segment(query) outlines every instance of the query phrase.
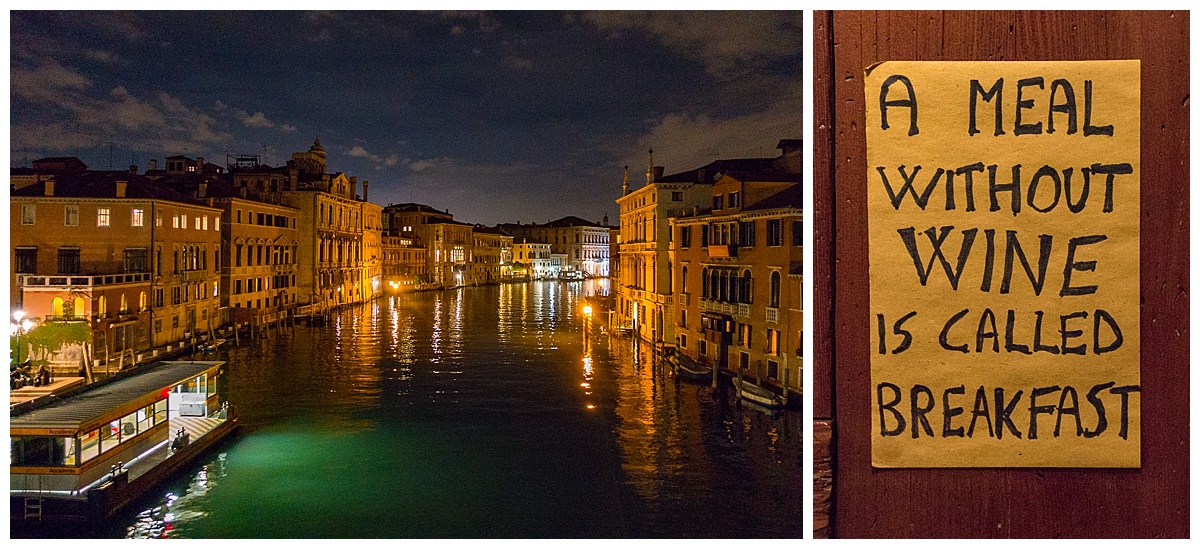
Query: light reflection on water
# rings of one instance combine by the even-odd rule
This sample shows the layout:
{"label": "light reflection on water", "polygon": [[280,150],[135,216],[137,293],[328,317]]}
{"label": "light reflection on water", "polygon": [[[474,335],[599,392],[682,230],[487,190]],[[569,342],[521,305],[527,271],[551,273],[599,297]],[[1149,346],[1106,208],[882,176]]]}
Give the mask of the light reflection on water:
{"label": "light reflection on water", "polygon": [[802,520],[799,413],[775,417],[739,404],[727,393],[714,395],[708,386],[680,383],[653,357],[649,346],[611,338],[599,329],[606,317],[599,309],[590,318],[582,313],[582,298],[599,290],[594,283],[537,282],[400,295],[344,311],[326,327],[302,327],[232,349],[224,392],[239,411],[242,434],[207,461],[120,520],[120,530],[105,535],[136,537],[735,537],[800,537]]}

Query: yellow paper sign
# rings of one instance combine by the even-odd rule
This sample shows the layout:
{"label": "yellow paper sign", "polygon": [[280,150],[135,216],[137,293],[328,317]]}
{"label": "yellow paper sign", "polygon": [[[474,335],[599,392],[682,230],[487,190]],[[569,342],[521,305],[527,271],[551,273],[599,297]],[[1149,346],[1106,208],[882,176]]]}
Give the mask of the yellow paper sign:
{"label": "yellow paper sign", "polygon": [[1137,60],[1050,62],[886,62],[868,69],[865,80],[871,324],[872,459],[876,467],[1140,467],[1139,185],[1140,64]]}

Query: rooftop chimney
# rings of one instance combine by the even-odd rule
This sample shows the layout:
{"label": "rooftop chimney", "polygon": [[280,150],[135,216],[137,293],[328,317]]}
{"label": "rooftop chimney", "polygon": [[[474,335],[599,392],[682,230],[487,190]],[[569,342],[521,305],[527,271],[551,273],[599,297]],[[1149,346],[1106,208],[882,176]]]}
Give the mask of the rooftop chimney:
{"label": "rooftop chimney", "polygon": [[50,179],[45,182],[45,196],[54,196],[54,189],[55,181],[52,179]]}
{"label": "rooftop chimney", "polygon": [[653,149],[649,149],[649,160],[646,175],[647,180],[647,184],[654,183],[653,168]]}
{"label": "rooftop chimney", "polygon": [[127,181],[116,181],[116,198],[123,198],[126,196],[126,192],[128,183]]}
{"label": "rooftop chimney", "polygon": [[207,182],[203,181],[198,184],[197,195],[198,198],[206,198]]}
{"label": "rooftop chimney", "polygon": [[204,164],[204,158],[198,156],[196,160],[197,166],[197,170],[196,168],[197,173],[201,173],[203,172]]}
{"label": "rooftop chimney", "polygon": [[363,182],[363,200],[364,202],[368,201],[369,181],[365,180]]}
{"label": "rooftop chimney", "polygon": [[133,164],[129,166],[129,172],[132,174],[137,174],[138,166],[135,164]]}
{"label": "rooftop chimney", "polygon": [[152,158],[149,162],[148,171],[154,171],[158,169],[157,166],[157,160]]}

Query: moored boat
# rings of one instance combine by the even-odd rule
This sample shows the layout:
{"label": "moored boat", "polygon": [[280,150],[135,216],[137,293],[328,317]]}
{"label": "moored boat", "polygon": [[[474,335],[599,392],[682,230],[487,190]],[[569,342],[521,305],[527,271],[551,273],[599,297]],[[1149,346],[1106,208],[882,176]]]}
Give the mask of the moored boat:
{"label": "moored boat", "polygon": [[733,380],[735,388],[737,388],[739,396],[743,399],[768,408],[774,409],[783,408],[786,404],[783,398],[775,393],[760,386],[738,377]]}
{"label": "moored boat", "polygon": [[216,391],[216,378],[224,362],[202,361],[160,362],[101,385],[24,410],[19,409],[10,418],[10,517],[12,521],[55,519],[102,521],[171,476],[235,429],[238,423],[232,409],[222,404]]}
{"label": "moored boat", "polygon": [[670,359],[679,378],[687,381],[700,382],[710,382],[712,379],[712,369],[695,362],[689,357],[680,353],[676,352]]}
{"label": "moored boat", "polygon": [[227,340],[223,338],[219,338],[212,341],[201,344],[198,349],[203,352],[212,352],[217,350],[221,346],[227,342]]}

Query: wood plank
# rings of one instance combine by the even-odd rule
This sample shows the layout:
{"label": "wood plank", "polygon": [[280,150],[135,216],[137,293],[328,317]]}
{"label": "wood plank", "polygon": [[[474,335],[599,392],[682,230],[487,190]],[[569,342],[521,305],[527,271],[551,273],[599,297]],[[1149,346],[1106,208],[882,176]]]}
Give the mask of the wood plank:
{"label": "wood plank", "polygon": [[[837,285],[823,292],[816,283],[818,313],[825,300],[833,306],[832,390],[827,398],[834,408],[835,480],[834,531],[838,537],[1184,537],[1188,535],[1188,244],[1188,13],[1175,12],[834,12],[827,40],[833,44],[828,113],[815,109],[814,124],[830,123],[828,153],[815,149],[816,174],[833,172],[832,184],[814,177],[815,229],[823,228],[822,211],[830,215],[834,240],[831,255],[817,254],[814,260],[831,262],[827,271],[815,264],[816,273],[828,273]],[[870,401],[869,306],[865,194],[865,154],[863,69],[876,62],[897,59],[942,60],[1142,59],[1142,366],[1143,467],[1139,470],[1085,469],[873,469],[870,463]],[[826,185],[833,196],[815,192]],[[813,147],[822,147],[819,133]]]}

